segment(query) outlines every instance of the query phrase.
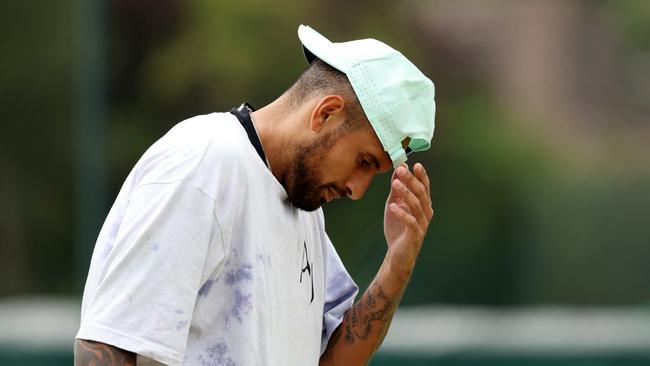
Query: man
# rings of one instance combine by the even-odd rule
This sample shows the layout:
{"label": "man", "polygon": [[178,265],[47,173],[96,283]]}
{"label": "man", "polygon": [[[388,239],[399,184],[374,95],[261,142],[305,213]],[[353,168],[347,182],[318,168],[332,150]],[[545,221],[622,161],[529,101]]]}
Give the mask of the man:
{"label": "man", "polygon": [[[411,172],[405,163],[407,151],[428,149],[434,126],[434,84],[400,53],[378,41],[370,39],[334,44],[309,27],[300,26],[298,33],[310,66],[289,90],[272,103],[256,111],[246,104],[228,113],[215,113],[182,121],[148,149],[127,178],[98,237],[84,293],[81,324],[75,345],[76,365],[132,365],[137,364],[204,365],[365,365],[380,345],[411,274],[433,211],[429,191],[429,179],[422,165],[416,163]],[[384,231],[388,246],[384,262],[364,295],[353,305],[358,289],[343,266],[326,233],[321,205],[337,198],[360,199],[376,174],[388,171],[395,168],[384,214]]]}

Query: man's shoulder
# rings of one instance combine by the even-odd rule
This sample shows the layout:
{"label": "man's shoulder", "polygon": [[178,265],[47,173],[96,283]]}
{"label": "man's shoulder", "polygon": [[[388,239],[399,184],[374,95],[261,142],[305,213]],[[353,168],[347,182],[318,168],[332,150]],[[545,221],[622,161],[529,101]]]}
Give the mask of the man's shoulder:
{"label": "man's shoulder", "polygon": [[234,116],[229,113],[213,113],[196,116],[179,122],[145,152],[136,165],[136,177],[138,182],[148,183],[181,180],[190,181],[197,175],[229,171],[231,175],[236,173],[233,169],[248,159],[244,146],[247,141],[245,132]]}
{"label": "man's shoulder", "polygon": [[197,145],[201,142],[219,142],[219,145],[223,145],[238,144],[240,140],[246,136],[241,126],[235,116],[230,113],[220,112],[194,116],[180,122],[171,129],[166,136],[172,137],[176,137],[193,145]]}
{"label": "man's shoulder", "polygon": [[185,153],[202,159],[221,160],[225,161],[247,159],[246,149],[242,148],[248,143],[245,131],[234,115],[222,112],[195,116],[181,121],[168,131],[156,144],[159,150],[167,152],[175,151],[181,155]]}

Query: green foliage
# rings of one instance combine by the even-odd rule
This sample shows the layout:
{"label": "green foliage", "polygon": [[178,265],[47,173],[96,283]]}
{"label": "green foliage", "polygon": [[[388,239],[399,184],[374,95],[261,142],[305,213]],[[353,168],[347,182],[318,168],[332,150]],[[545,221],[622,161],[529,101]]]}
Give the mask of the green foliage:
{"label": "green foliage", "polygon": [[612,0],[608,0],[603,2],[604,7],[611,15],[613,26],[622,33],[621,40],[632,47],[646,50],[650,49],[650,3],[644,0],[624,0],[620,1]]}
{"label": "green foliage", "polygon": [[2,50],[0,61],[0,91],[2,110],[2,131],[0,137],[0,259],[0,293],[25,293],[33,291],[61,291],[71,282],[69,270],[73,259],[70,255],[73,199],[71,189],[72,161],[70,120],[72,116],[72,88],[70,11],[68,4],[43,3],[38,6],[22,1],[5,1],[0,7],[0,43]]}
{"label": "green foliage", "polygon": [[[416,2],[362,1],[298,2],[283,0],[267,3],[248,0],[236,2],[199,0],[188,2],[165,0],[155,7],[141,9],[124,5],[131,2],[108,2],[109,107],[107,132],[109,195],[112,201],[132,166],[147,147],[178,121],[196,114],[227,110],[246,100],[257,106],[265,105],[284,91],[306,66],[296,34],[298,24],[310,24],[334,40],[368,37],[380,38],[403,52],[437,82],[437,131],[430,151],[413,156],[412,162],[421,161],[430,172],[435,215],[404,302],[413,303],[440,302],[494,304],[564,303],[587,304],[634,304],[646,300],[650,238],[646,225],[650,205],[647,148],[623,146],[616,136],[606,136],[592,157],[559,146],[536,125],[545,123],[540,115],[515,115],[516,106],[504,106],[489,85],[490,77],[481,69],[468,70],[464,61],[474,55],[449,56],[445,41],[426,33],[426,28],[415,19],[428,19]],[[0,147],[0,295],[33,292],[63,293],[75,291],[73,243],[75,205],[73,111],[76,68],[72,50],[75,30],[71,2],[33,3],[12,0],[0,5],[3,129]],[[325,207],[328,231],[348,268],[362,288],[369,283],[384,255],[383,208],[389,185],[389,174],[377,178],[362,201],[337,202]],[[604,1],[584,6],[604,13],[621,48],[621,63],[629,53],[639,57],[648,46],[648,6],[646,1]]]}

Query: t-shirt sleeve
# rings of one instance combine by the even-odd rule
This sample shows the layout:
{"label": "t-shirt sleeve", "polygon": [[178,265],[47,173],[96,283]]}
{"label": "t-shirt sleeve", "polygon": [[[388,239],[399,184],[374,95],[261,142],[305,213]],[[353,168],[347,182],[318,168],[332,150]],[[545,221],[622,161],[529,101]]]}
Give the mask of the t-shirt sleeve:
{"label": "t-shirt sleeve", "polygon": [[220,229],[214,213],[214,199],[198,188],[183,181],[160,183],[148,183],[135,188],[130,197],[113,244],[95,253],[92,261],[102,262],[101,273],[95,281],[93,292],[84,294],[90,298],[84,305],[81,324],[77,338],[102,342],[137,353],[167,364],[180,364],[184,354],[195,302],[206,268],[206,261],[210,260],[210,267],[224,261],[224,251]]}
{"label": "t-shirt sleeve", "polygon": [[352,306],[355,298],[360,290],[346,270],[331,241],[327,237],[326,266],[326,286],[321,345],[321,355],[325,350],[332,334],[341,323],[345,314]]}

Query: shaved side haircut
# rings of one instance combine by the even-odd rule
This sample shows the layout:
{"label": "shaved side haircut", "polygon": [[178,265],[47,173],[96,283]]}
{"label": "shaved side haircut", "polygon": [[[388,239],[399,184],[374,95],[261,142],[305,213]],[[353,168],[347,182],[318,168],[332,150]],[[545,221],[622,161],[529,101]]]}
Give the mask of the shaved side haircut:
{"label": "shaved side haircut", "polygon": [[297,106],[313,96],[320,95],[324,96],[334,94],[343,97],[345,104],[344,110],[347,116],[346,121],[342,126],[346,131],[353,131],[367,124],[367,118],[349,81],[346,75],[340,71],[332,67],[321,60],[316,58],[289,89],[286,93],[290,97],[290,101],[293,106]]}

